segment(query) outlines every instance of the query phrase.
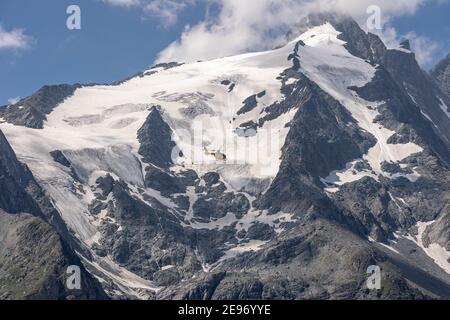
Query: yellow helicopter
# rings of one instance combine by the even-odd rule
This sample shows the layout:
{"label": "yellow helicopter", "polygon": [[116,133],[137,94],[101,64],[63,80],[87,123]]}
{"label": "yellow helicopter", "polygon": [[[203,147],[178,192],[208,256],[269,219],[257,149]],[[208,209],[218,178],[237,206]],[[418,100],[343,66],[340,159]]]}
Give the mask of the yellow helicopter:
{"label": "yellow helicopter", "polygon": [[210,151],[205,147],[204,149],[205,155],[209,156],[213,156],[218,161],[225,161],[227,160],[227,156],[223,153],[220,151]]}

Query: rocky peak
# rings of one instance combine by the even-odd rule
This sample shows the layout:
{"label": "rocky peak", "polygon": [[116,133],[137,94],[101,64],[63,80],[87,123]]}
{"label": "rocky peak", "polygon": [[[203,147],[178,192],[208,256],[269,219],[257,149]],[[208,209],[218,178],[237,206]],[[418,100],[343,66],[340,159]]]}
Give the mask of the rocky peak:
{"label": "rocky peak", "polygon": [[46,119],[46,117],[57,105],[61,103],[75,92],[75,90],[82,86],[78,84],[73,85],[65,84],[57,85],[45,86],[29,97],[21,100],[15,104],[0,109],[0,116],[4,118],[4,120],[12,124],[17,125],[25,126],[30,128],[41,129],[43,128],[43,124]]}
{"label": "rocky peak", "polygon": [[438,84],[443,92],[446,94],[448,99],[450,100],[450,54],[444,58],[444,59],[439,62],[433,70],[431,74]]}
{"label": "rocky peak", "polygon": [[333,13],[322,13],[318,14],[312,14],[303,19],[294,29],[299,31],[291,34],[287,37],[291,39],[304,32],[310,28],[328,23],[332,24],[335,29],[341,33],[339,39],[346,42],[345,46],[350,53],[361,58],[369,61],[374,64],[380,63],[387,49],[381,39],[376,35],[372,33],[366,33],[352,17],[345,15]]}
{"label": "rocky peak", "polygon": [[411,47],[410,42],[409,40],[405,40],[400,43],[400,48],[411,51]]}
{"label": "rocky peak", "polygon": [[138,153],[143,156],[146,163],[152,164],[160,168],[167,169],[173,164],[171,155],[173,149],[176,145],[172,140],[172,131],[168,124],[164,120],[161,113],[161,108],[158,106],[153,106],[142,128],[138,132],[138,138],[141,146]]}
{"label": "rocky peak", "polygon": [[19,162],[2,132],[0,130],[0,209],[13,213],[26,212],[39,215],[40,211],[37,205],[26,191],[27,181],[31,179],[31,174],[27,171],[26,167]]}

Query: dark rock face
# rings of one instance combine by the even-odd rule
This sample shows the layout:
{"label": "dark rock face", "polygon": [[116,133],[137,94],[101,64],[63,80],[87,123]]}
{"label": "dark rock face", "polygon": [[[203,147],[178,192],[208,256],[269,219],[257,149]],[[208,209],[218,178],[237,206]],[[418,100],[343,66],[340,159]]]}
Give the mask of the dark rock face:
{"label": "dark rock face", "polygon": [[[330,23],[341,33],[338,38],[346,43],[345,47],[351,54],[375,64],[380,63],[387,49],[383,42],[377,35],[370,33],[365,33],[354,19],[347,16],[337,15],[333,13],[322,13],[318,14],[312,14],[305,18],[299,23],[298,28],[300,32],[316,26],[322,25],[326,23]],[[287,35],[291,37],[294,35]]]}
{"label": "dark rock face", "polygon": [[432,72],[432,75],[441,89],[446,95],[449,100],[450,100],[450,53],[448,56],[438,63]]}
{"label": "dark rock face", "polygon": [[208,223],[212,219],[219,219],[225,217],[227,214],[232,213],[237,217],[241,217],[248,212],[250,208],[250,204],[247,198],[242,194],[236,194],[232,192],[226,192],[226,188],[223,182],[219,181],[218,175],[214,173],[210,173],[203,177],[203,179],[206,183],[207,187],[202,195],[201,194],[193,207],[194,218],[195,217]]}
{"label": "dark rock face", "polygon": [[225,276],[227,274],[220,272],[222,273],[213,273],[202,275],[200,281],[192,283],[187,283],[182,286],[178,285],[175,290],[168,290],[161,293],[160,299],[171,300],[212,300],[214,292],[218,285]]}
{"label": "dark rock face", "polygon": [[275,236],[273,228],[269,225],[257,222],[250,227],[247,233],[247,237],[252,240],[260,240],[264,241],[271,240]]}
{"label": "dark rock face", "polygon": [[[413,142],[423,147],[425,151],[419,155],[413,155],[404,161],[402,165],[389,163],[382,163],[382,170],[392,175],[400,174],[399,178],[375,180],[368,178],[343,186],[332,198],[337,206],[348,212],[360,222],[373,238],[383,242],[395,229],[407,229],[419,221],[429,221],[446,215],[442,210],[448,200],[448,168],[450,157],[449,131],[450,123],[449,118],[442,113],[440,99],[445,100],[445,85],[439,88],[430,76],[419,67],[414,54],[397,50],[387,50],[377,38],[369,33],[366,40],[362,39],[363,34],[353,28],[354,24],[350,22],[334,21],[333,23],[339,31],[343,32],[341,39],[347,41],[347,48],[356,55],[379,65],[374,79],[362,88],[353,88],[361,97],[369,101],[385,101],[385,104],[379,107],[380,116],[375,121],[396,132],[387,142],[393,144],[401,144]],[[418,181],[412,182],[402,176],[411,173],[413,166],[420,171],[421,177]],[[435,78],[443,79],[446,62],[442,62],[434,74]],[[377,44],[375,54],[371,56],[368,43]],[[409,42],[402,42],[402,49],[410,50]],[[420,193],[419,199],[415,198]],[[441,239],[441,244],[446,242]]]}
{"label": "dark rock face", "polygon": [[[345,167],[345,164],[354,159],[362,157],[375,143],[374,137],[362,131],[345,108],[307,79],[303,77],[297,84],[296,92],[299,110],[291,124],[291,129],[284,147],[284,155],[298,158],[304,167],[305,171],[314,176],[325,176],[335,168]],[[302,141],[302,143],[294,145],[294,141]],[[294,164],[293,158],[288,161]],[[298,152],[295,156],[292,151]],[[298,92],[304,93],[299,96]]]}
{"label": "dark rock face", "polygon": [[68,240],[69,238],[69,233],[62,219],[49,200],[42,189],[35,180],[28,168],[23,164],[19,162],[15,154],[2,132],[0,130],[0,191],[0,208],[9,213],[29,213],[42,218],[56,228],[58,232]]}
{"label": "dark rock face", "polygon": [[354,218],[365,228],[364,233],[381,242],[386,242],[397,229],[404,227],[410,227],[415,223],[412,217],[407,221],[399,221],[398,216],[402,213],[394,206],[392,206],[392,200],[386,187],[372,178],[367,177],[356,182],[345,185],[333,196],[335,202],[338,206],[351,213]]}
{"label": "dark rock face", "polygon": [[[379,109],[380,115],[375,120],[387,128],[397,132],[396,136],[391,137],[389,143],[402,143],[413,142],[427,149],[430,149],[447,162],[450,160],[450,151],[444,128],[436,132],[432,123],[423,116],[423,112],[427,112],[427,114],[438,114],[440,110],[440,102],[433,93],[436,89],[418,66],[411,54],[407,54],[399,51],[388,51],[386,57],[388,68],[380,67],[377,71],[373,81],[361,88],[353,88],[360,96],[369,101],[386,101]],[[417,104],[408,96],[408,90],[404,86],[416,76],[422,78],[414,85],[421,88],[420,93],[422,98],[415,99]],[[419,75],[411,76],[402,75],[405,69],[412,69],[417,71]],[[426,105],[433,110],[433,113],[429,110],[423,111],[420,109]],[[401,63],[406,63],[406,66],[398,67],[392,66]],[[429,98],[428,103],[424,102],[419,104],[420,99],[426,99]],[[446,121],[445,117],[440,117],[442,123]],[[393,80],[396,79],[407,79],[400,84],[401,80]]]}
{"label": "dark rock face", "polygon": [[4,118],[4,120],[10,123],[37,129],[42,129],[44,121],[46,120],[46,116],[59,104],[72,95],[76,89],[81,88],[81,85],[66,85],[46,86],[42,87],[41,89],[31,96],[20,101],[19,102],[4,109],[0,109],[0,116]]}
{"label": "dark rock face", "polygon": [[178,177],[157,168],[149,167],[146,174],[145,178],[146,182],[146,187],[159,191],[163,194],[168,195],[179,193],[186,193],[186,186],[182,184]]}
{"label": "dark rock face", "polygon": [[[149,165],[146,167],[145,182],[146,187],[159,191],[165,195],[170,195],[178,193],[185,193],[188,185],[192,186],[197,178],[196,172],[185,171],[176,175],[169,170],[173,163],[173,153],[177,150],[176,145],[172,140],[172,130],[162,117],[160,107],[157,106],[152,108],[143,126],[138,132],[138,139],[140,143],[139,154],[143,156],[143,161]],[[180,156],[179,152],[176,156]]]}
{"label": "dark rock face", "polygon": [[235,83],[230,80],[223,80],[222,82],[221,80],[221,85],[227,86],[228,90],[229,93],[233,91],[236,85]]}
{"label": "dark rock face", "polygon": [[[26,214],[18,214],[12,215],[0,210],[0,299],[5,300],[41,300],[108,299],[100,286],[84,268],[81,262],[55,231],[52,227],[39,218]],[[80,267],[81,273],[81,290],[71,290],[65,285],[68,279],[67,268],[74,265]]]}
{"label": "dark rock face", "polygon": [[339,38],[347,43],[346,46],[347,50],[354,55],[369,61],[374,64],[379,63],[387,49],[379,37],[370,33],[366,34],[353,19],[347,18],[342,18],[333,23],[338,31],[342,32]]}
{"label": "dark rock face", "polygon": [[256,108],[258,102],[257,101],[256,95],[252,95],[245,100],[243,102],[244,105],[243,106],[237,113],[239,115],[247,113],[251,111],[255,108]]}
{"label": "dark rock face", "polygon": [[[444,114],[441,108],[442,100],[446,101],[446,96],[429,75],[420,68],[413,53],[407,53],[395,50],[388,50],[383,59],[383,65],[389,73],[393,80],[403,90],[396,90],[397,97],[403,92],[405,97],[409,96],[413,103],[419,110],[420,115],[417,115],[417,111],[411,111],[415,108],[410,107],[405,110],[406,103],[402,103],[403,108],[395,109],[392,100],[388,106],[393,114],[397,116],[400,122],[409,123],[414,122],[414,126],[419,135],[426,140],[426,143],[436,148],[436,152],[442,155],[445,150],[450,150],[450,118]],[[425,125],[419,125],[418,116],[428,122],[429,128],[423,128]],[[437,144],[443,140],[445,146],[438,147]],[[413,116],[407,116],[405,112],[414,112]],[[395,99],[394,93],[390,92],[389,95]],[[429,138],[425,138],[428,134]],[[444,156],[448,157],[448,153]]]}
{"label": "dark rock face", "polygon": [[220,176],[218,173],[214,172],[210,172],[206,174],[205,174],[202,178],[205,182],[208,187],[213,187],[211,186],[215,185],[220,182]]}
{"label": "dark rock face", "polygon": [[[188,279],[201,271],[203,263],[215,263],[223,254],[221,247],[226,243],[236,243],[234,228],[214,229],[209,230],[191,228],[190,223],[203,222],[207,223],[223,217],[230,213],[240,217],[248,212],[250,205],[249,200],[243,195],[225,191],[226,187],[216,172],[206,174],[201,180],[194,172],[187,171],[172,177],[174,184],[184,190],[161,191],[161,194],[173,200],[177,207],[171,210],[166,207],[150,194],[142,193],[142,200],[131,194],[129,187],[125,182],[112,180],[112,188],[110,183],[112,177],[107,177],[97,180],[97,185],[93,190],[97,195],[97,200],[93,201],[93,206],[106,208],[108,217],[113,218],[121,228],[119,232],[117,225],[104,221],[100,228],[103,235],[100,246],[96,246],[96,251],[103,255],[110,255],[116,262],[143,277],[161,284],[174,285],[182,279]],[[191,203],[190,198],[183,195],[189,185],[196,190],[197,201]],[[184,220],[185,226],[179,225],[183,219],[183,215],[187,215],[192,204],[193,221]],[[264,234],[265,239],[274,233]],[[258,237],[256,229],[253,233]],[[159,170],[163,174],[167,174],[163,171]]]}
{"label": "dark rock face", "polygon": [[427,245],[434,243],[437,243],[448,251],[450,251],[450,235],[448,231],[450,230],[450,206],[448,203],[443,209],[439,219],[429,227],[427,228],[425,237],[423,242]]}
{"label": "dark rock face", "polygon": [[272,109],[275,116],[279,111],[274,110],[285,110],[289,107],[298,107],[298,111],[290,125],[291,128],[283,148],[282,161],[279,172],[268,191],[257,201],[258,208],[268,209],[272,212],[295,212],[303,215],[307,213],[314,214],[319,212],[323,215],[339,217],[339,215],[322,189],[321,177],[326,177],[329,173],[337,168],[345,168],[346,163],[361,157],[374,143],[374,137],[360,130],[346,109],[303,75],[297,74],[298,82],[291,89],[291,94],[287,96],[285,102],[268,107],[268,110]]}
{"label": "dark rock face", "polygon": [[[352,234],[339,227],[324,220],[315,220],[286,232],[265,249],[255,253],[249,253],[228,261],[210,273],[163,290],[158,294],[157,299],[226,299],[358,299],[421,299],[426,298],[420,291],[411,288],[405,279],[399,277],[398,269],[395,265]],[[365,274],[368,265],[379,264],[385,273],[383,280],[388,285],[376,293],[366,290],[365,283],[366,279]],[[414,283],[417,279],[411,278],[407,279]],[[332,236],[339,233],[337,238]]]}
{"label": "dark rock face", "polygon": [[152,280],[162,285],[171,285],[178,282],[182,279],[187,279],[201,271],[203,262],[210,263],[221,257],[219,245],[232,240],[233,234],[217,230],[197,230],[182,227],[179,223],[179,217],[149,195],[144,195],[145,202],[130,195],[130,191],[125,183],[115,180],[110,195],[112,200],[107,202],[107,216],[114,218],[121,227],[119,231],[117,225],[104,221],[100,228],[103,236],[100,245],[96,249],[103,254],[110,255],[115,261],[129,270],[147,279]]}
{"label": "dark rock face", "polygon": [[166,70],[168,69],[175,68],[184,64],[176,62],[169,62],[167,63],[162,63],[154,65],[151,69],[153,69],[162,68]]}
{"label": "dark rock face", "polygon": [[12,213],[27,212],[32,213],[37,215],[40,214],[40,210],[33,199],[26,191],[30,183],[33,183],[31,174],[23,164],[19,163],[14,153],[2,132],[0,130],[0,191],[0,208]]}
{"label": "dark rock face", "polygon": [[246,99],[243,101],[243,105],[239,111],[238,110],[237,115],[241,115],[250,112],[256,108],[258,104],[258,99],[259,99],[263,98],[266,94],[266,91],[263,91],[259,93],[251,96]]}
{"label": "dark rock face", "polygon": [[400,43],[400,48],[411,51],[411,47],[410,42],[409,40],[405,40]]}
{"label": "dark rock face", "polygon": [[172,164],[172,151],[176,145],[172,140],[172,131],[165,121],[162,119],[160,108],[156,107],[153,107],[142,128],[138,132],[138,138],[141,144],[139,151],[139,154],[143,156],[146,163],[150,163],[158,167],[165,169],[169,168]]}
{"label": "dark rock face", "polygon": [[114,179],[109,174],[104,177],[99,177],[96,182],[98,187],[101,191],[101,196],[104,201],[108,195],[113,190],[114,184]]}
{"label": "dark rock face", "polygon": [[71,165],[69,161],[65,156],[60,150],[55,150],[50,153],[50,154],[56,163],[57,162],[62,165],[66,167],[70,168]]}

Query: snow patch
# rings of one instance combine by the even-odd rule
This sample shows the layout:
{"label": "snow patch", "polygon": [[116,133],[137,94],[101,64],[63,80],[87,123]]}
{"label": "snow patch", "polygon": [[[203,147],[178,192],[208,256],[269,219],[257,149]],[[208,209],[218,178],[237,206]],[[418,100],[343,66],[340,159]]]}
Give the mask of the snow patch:
{"label": "snow patch", "polygon": [[440,129],[439,128],[434,122],[430,116],[424,112],[425,111],[420,110],[421,114],[430,122],[431,122],[436,129]]}
{"label": "snow patch", "polygon": [[150,281],[143,279],[135,274],[130,272],[124,268],[119,266],[109,257],[101,258],[95,255],[94,261],[90,261],[83,257],[82,258],[83,263],[99,272],[114,282],[122,291],[139,299],[148,299],[149,297],[145,291],[159,292],[162,288],[157,287]]}
{"label": "snow patch", "polygon": [[446,116],[450,118],[450,112],[448,107],[441,98],[439,98],[440,102],[440,107],[442,111],[443,111]]}
{"label": "snow patch", "polygon": [[419,222],[417,225],[418,232],[417,236],[408,235],[406,238],[412,241],[418,245],[431,259],[433,259],[436,264],[446,272],[450,275],[450,261],[449,263],[450,256],[450,252],[443,247],[436,243],[430,244],[427,248],[423,241],[423,237],[425,232],[427,228],[437,221],[432,221],[430,222]]}

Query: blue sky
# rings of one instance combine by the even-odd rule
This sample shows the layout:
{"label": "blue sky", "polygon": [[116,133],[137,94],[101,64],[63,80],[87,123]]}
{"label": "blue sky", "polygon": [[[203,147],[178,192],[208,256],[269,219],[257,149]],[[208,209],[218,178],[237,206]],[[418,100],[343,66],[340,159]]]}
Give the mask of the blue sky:
{"label": "blue sky", "polygon": [[[154,62],[160,52],[170,44],[178,39],[188,25],[194,26],[205,19],[206,14],[209,20],[218,18],[218,8],[205,5],[205,1],[197,0],[179,0],[180,4],[186,1],[190,4],[176,11],[176,19],[169,24],[167,15],[157,13],[156,9],[150,12],[139,5],[112,5],[100,0],[0,0],[0,105],[5,104],[11,98],[28,96],[45,84],[74,83],[101,83],[119,80],[146,68]],[[431,55],[424,67],[430,67],[435,60],[450,51],[450,3],[439,4],[431,2],[419,9],[415,15],[397,15],[390,25],[396,29],[398,36],[413,32],[422,50],[432,49]],[[81,7],[82,30],[67,30],[66,25],[66,8],[72,4],[77,4]],[[121,4],[143,1],[150,3],[156,0],[107,0]],[[5,34],[20,36],[18,42],[11,43],[11,38],[5,38]],[[9,39],[10,43],[2,46],[1,42]],[[183,50],[184,46],[175,47]]]}

